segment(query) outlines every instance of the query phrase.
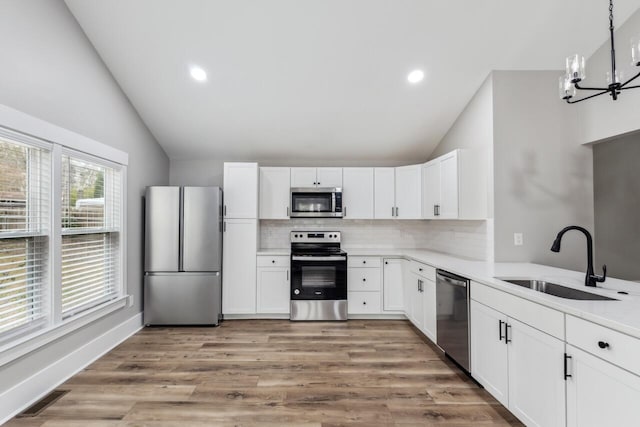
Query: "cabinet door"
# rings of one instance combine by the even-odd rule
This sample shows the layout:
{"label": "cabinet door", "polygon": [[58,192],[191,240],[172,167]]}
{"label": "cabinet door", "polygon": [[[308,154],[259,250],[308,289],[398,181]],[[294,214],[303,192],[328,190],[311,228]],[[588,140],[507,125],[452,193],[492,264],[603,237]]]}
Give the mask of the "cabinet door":
{"label": "cabinet door", "polygon": [[257,163],[224,163],[224,191],[223,195],[224,205],[224,218],[257,218],[258,212],[258,167]]}
{"label": "cabinet door", "polygon": [[337,187],[341,188],[343,185],[343,168],[317,168],[316,176],[317,180],[317,187]]}
{"label": "cabinet door", "polygon": [[414,324],[418,329],[422,330],[424,325],[424,301],[423,292],[425,279],[420,277],[416,274],[412,274],[413,278],[413,286],[410,288],[412,293],[411,298],[411,319]]}
{"label": "cabinet door", "polygon": [[507,333],[510,342],[508,347],[509,385],[509,410],[527,425],[552,427],[565,425],[565,391],[564,368],[564,342],[516,320],[508,318],[509,327]]}
{"label": "cabinet door", "polygon": [[396,215],[398,219],[422,219],[422,193],[421,189],[422,183],[422,165],[413,165],[395,168],[395,185]]}
{"label": "cabinet door", "polygon": [[422,294],[423,304],[423,331],[427,337],[433,341],[434,343],[437,342],[437,313],[436,290],[436,283],[430,280],[424,280],[422,286],[423,290]]}
{"label": "cabinet door", "polygon": [[290,287],[289,283],[290,277],[288,268],[258,268],[257,275],[257,313],[277,313],[288,314],[290,310]]}
{"label": "cabinet door", "polygon": [[316,177],[316,167],[295,167],[290,169],[291,187],[316,187],[317,182]]}
{"label": "cabinet door", "polygon": [[254,314],[256,310],[256,267],[257,245],[257,219],[229,219],[224,221],[223,244],[223,314]]}
{"label": "cabinet door", "polygon": [[290,168],[280,167],[260,167],[260,219],[289,219],[290,186]]}
{"label": "cabinet door", "polygon": [[375,205],[374,216],[377,219],[391,219],[395,217],[395,168],[374,168],[374,207]]}
{"label": "cabinet door", "polygon": [[501,313],[471,299],[470,306],[471,374],[494,397],[505,406],[508,406],[508,350],[505,344],[504,333],[507,317]]}
{"label": "cabinet door", "polygon": [[422,189],[423,193],[422,197],[423,209],[423,218],[428,219],[433,219],[437,218],[437,208],[440,204],[440,163],[439,158],[423,165],[422,170]]}
{"label": "cabinet door", "polygon": [[343,208],[344,218],[349,219],[372,219],[374,216],[374,172],[373,168],[343,168]]}
{"label": "cabinet door", "polygon": [[403,267],[402,260],[398,259],[385,259],[383,266],[383,309],[386,311],[404,311],[404,300]]}
{"label": "cabinet door", "polygon": [[572,346],[567,345],[567,353],[571,358],[568,363],[568,370],[571,376],[567,381],[567,427],[574,427],[631,426],[638,425],[640,418],[640,377],[632,374]]}
{"label": "cabinet door", "polygon": [[458,159],[457,150],[442,157],[440,161],[440,207],[438,217],[444,219],[454,219],[458,218]]}

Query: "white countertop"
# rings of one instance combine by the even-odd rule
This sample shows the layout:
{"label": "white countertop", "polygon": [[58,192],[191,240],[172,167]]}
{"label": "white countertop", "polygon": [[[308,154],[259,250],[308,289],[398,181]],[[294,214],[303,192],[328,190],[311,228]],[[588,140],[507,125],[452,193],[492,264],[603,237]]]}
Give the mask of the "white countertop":
{"label": "white countertop", "polygon": [[[536,264],[526,263],[498,263],[465,259],[450,255],[427,250],[411,249],[372,249],[342,248],[351,256],[365,256],[400,257],[416,261],[460,275],[473,280],[577,317],[603,325],[640,339],[640,284],[633,282],[610,278],[596,288],[588,288],[584,285],[585,273]],[[619,301],[589,301],[564,299],[525,288],[496,279],[496,277],[515,279],[540,279],[588,292],[600,294],[614,298]],[[289,256],[290,248],[258,250],[258,255],[273,256]],[[630,295],[621,295],[616,292],[620,290],[628,291]]]}

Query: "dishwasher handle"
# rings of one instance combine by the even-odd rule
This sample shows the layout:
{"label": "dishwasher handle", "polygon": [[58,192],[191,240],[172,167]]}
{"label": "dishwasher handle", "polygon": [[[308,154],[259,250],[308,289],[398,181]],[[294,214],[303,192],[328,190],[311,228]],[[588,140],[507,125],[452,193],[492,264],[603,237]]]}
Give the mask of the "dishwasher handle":
{"label": "dishwasher handle", "polygon": [[463,278],[457,277],[452,277],[448,275],[444,274],[440,271],[438,271],[437,274],[437,280],[445,282],[450,285],[455,286],[466,288],[468,285],[468,280]]}

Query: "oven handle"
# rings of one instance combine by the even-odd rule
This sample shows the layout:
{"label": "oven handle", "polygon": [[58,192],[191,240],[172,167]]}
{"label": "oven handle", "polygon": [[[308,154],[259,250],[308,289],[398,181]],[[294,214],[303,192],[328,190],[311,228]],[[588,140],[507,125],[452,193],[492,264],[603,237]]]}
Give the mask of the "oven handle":
{"label": "oven handle", "polygon": [[292,260],[295,261],[342,261],[346,260],[346,257],[342,256],[329,256],[325,257],[319,256],[292,256]]}

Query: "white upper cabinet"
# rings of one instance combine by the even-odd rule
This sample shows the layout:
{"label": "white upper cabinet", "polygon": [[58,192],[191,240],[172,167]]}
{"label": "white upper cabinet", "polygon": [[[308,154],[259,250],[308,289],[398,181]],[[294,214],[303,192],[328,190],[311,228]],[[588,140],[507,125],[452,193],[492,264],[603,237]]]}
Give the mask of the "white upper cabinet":
{"label": "white upper cabinet", "polygon": [[487,174],[489,157],[487,153],[482,150],[461,149],[453,151],[424,164],[422,168],[422,203],[423,219],[487,219],[487,197],[488,187]]}
{"label": "white upper cabinet", "polygon": [[391,219],[395,218],[395,168],[391,167],[386,167],[382,168],[374,168],[374,186],[375,190],[374,205],[374,218],[379,219]]}
{"label": "white upper cabinet", "polygon": [[422,192],[421,188],[422,186],[421,171],[422,165],[414,165],[395,168],[395,217],[398,219],[422,219]]}
{"label": "white upper cabinet", "polygon": [[290,169],[291,187],[316,187],[317,183],[316,176],[316,167],[294,167]]}
{"label": "white upper cabinet", "polygon": [[343,208],[344,218],[349,219],[374,219],[374,168],[355,167],[357,168],[343,168]]}
{"label": "white upper cabinet", "polygon": [[316,181],[318,187],[343,187],[343,168],[336,168],[322,167],[317,169]]}
{"label": "white upper cabinet", "polygon": [[440,203],[440,160],[436,159],[423,165],[422,175],[423,183],[422,187],[423,191],[422,201],[423,205],[423,218],[428,219],[433,219],[437,217],[437,207]]}
{"label": "white upper cabinet", "polygon": [[223,213],[225,218],[235,218],[242,219],[247,218],[256,219],[258,216],[258,163],[224,163],[224,189],[223,198],[224,202]]}
{"label": "white upper cabinet", "polygon": [[259,214],[260,219],[288,219],[290,207],[290,168],[284,167],[260,167],[260,209]]}
{"label": "white upper cabinet", "polygon": [[445,219],[453,219],[458,218],[459,214],[458,205],[459,196],[458,189],[459,184],[458,161],[458,150],[442,157],[440,163],[440,206],[438,212],[438,217]]}
{"label": "white upper cabinet", "polygon": [[295,167],[291,169],[291,187],[342,187],[342,168],[333,168],[325,167],[321,168],[309,167]]}

